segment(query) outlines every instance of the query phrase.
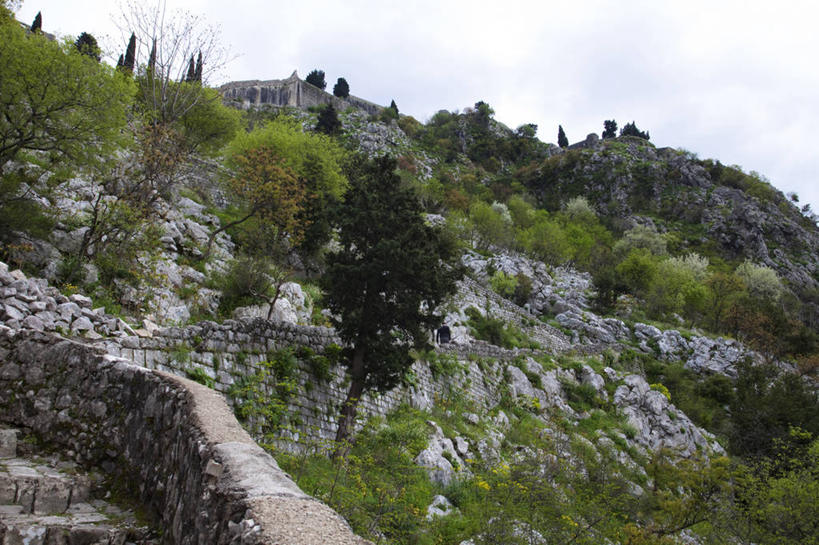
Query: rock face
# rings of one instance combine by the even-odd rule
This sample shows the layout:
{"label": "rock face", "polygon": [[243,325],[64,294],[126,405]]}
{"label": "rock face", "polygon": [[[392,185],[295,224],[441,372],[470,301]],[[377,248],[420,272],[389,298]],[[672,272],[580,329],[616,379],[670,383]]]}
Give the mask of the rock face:
{"label": "rock face", "polygon": [[594,203],[605,203],[599,211],[618,218],[632,218],[649,214],[658,219],[658,228],[662,231],[664,222],[681,222],[691,229],[691,244],[714,241],[724,255],[734,258],[747,258],[772,268],[798,292],[819,287],[819,237],[813,221],[802,216],[798,208],[780,192],[763,181],[709,161],[701,161],[689,153],[670,148],[657,148],[642,139],[623,137],[587,142],[565,153],[573,154],[571,161],[557,157],[549,160],[548,168],[538,169],[525,183],[544,205],[582,194]]}
{"label": "rock face", "polygon": [[642,446],[652,451],[662,448],[669,448],[684,456],[688,457],[702,450],[712,450],[719,453],[725,452],[711,435],[694,425],[686,415],[673,406],[663,393],[651,389],[648,383],[639,375],[628,375],[623,380],[623,384],[617,387],[614,396],[614,402],[621,408],[636,432],[634,439]]}
{"label": "rock face", "polygon": [[[452,440],[446,437],[440,427],[434,422],[428,420],[427,424],[431,427],[433,432],[430,437],[428,447],[416,456],[415,463],[427,469],[431,480],[444,486],[451,484],[456,477],[467,478],[471,475],[464,460]],[[462,444],[463,454],[466,455],[469,448]]]}
{"label": "rock face", "polygon": [[106,314],[103,308],[92,309],[92,300],[77,293],[67,298],[54,288],[49,286],[44,279],[28,278],[19,270],[9,271],[5,263],[0,262],[0,322],[13,329],[19,328],[40,331],[60,331],[90,338],[99,338],[103,336],[126,336],[130,329],[125,323],[113,316]]}

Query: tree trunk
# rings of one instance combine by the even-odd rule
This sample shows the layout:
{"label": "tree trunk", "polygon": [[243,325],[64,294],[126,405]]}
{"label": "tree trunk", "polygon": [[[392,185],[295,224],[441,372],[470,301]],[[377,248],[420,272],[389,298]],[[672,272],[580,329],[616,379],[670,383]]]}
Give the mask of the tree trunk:
{"label": "tree trunk", "polygon": [[340,456],[345,456],[348,449],[348,441],[354,426],[358,403],[363,392],[365,379],[364,370],[364,350],[357,348],[354,353],[352,364],[350,371],[351,381],[347,396],[341,409],[335,441],[335,445],[332,456],[334,460]]}
{"label": "tree trunk", "polygon": [[228,223],[218,228],[210,234],[205,252],[199,259],[201,261],[206,261],[209,259],[216,236],[220,233],[230,228],[240,224],[246,221],[255,215],[259,211],[254,207],[249,214],[237,220]]}

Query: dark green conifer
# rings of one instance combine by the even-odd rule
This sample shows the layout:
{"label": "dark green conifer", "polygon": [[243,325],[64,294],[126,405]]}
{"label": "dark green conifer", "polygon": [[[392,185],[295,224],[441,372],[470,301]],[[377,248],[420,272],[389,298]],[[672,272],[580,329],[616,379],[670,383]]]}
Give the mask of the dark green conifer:
{"label": "dark green conifer", "polygon": [[196,63],[194,77],[194,81],[201,83],[203,74],[203,62],[202,53],[203,52],[199,51]]}
{"label": "dark green conifer", "polygon": [[559,147],[564,148],[568,147],[569,143],[565,133],[562,127],[562,125],[559,125],[558,135],[557,142],[558,140],[558,145]]}
{"label": "dark green conifer", "polygon": [[333,93],[336,97],[345,98],[349,97],[349,86],[345,78],[339,77],[333,89]]}
{"label": "dark green conifer", "polygon": [[99,47],[96,39],[90,33],[83,32],[78,38],[75,43],[75,46],[79,52],[92,58],[98,61],[100,61],[101,56]]}
{"label": "dark green conifer", "polygon": [[617,135],[617,125],[616,121],[612,119],[613,120],[604,120],[604,130],[602,134],[602,139],[615,138]]}
{"label": "dark green conifer", "polygon": [[127,46],[125,55],[122,67],[127,73],[132,74],[135,66],[136,50],[136,38],[134,33],[132,33]]}
{"label": "dark green conifer", "polygon": [[30,32],[35,33],[42,31],[42,21],[41,12],[38,11],[32,24],[30,28]]}
{"label": "dark green conifer", "polygon": [[330,135],[338,134],[342,127],[342,125],[338,117],[337,111],[332,104],[327,104],[319,113],[315,130]]}
{"label": "dark green conifer", "polygon": [[347,397],[340,410],[336,455],[341,454],[344,442],[353,430],[358,401],[366,390],[386,390],[395,386],[414,362],[409,349],[420,349],[429,343],[429,331],[440,325],[441,318],[435,315],[436,308],[456,290],[456,282],[462,275],[456,243],[439,228],[428,225],[423,215],[424,210],[417,197],[396,172],[396,159],[383,157],[373,161],[359,162],[350,169],[350,187],[338,218],[338,250],[329,256],[326,272],[320,281],[326,293],[325,304],[330,309],[339,335],[344,342],[344,361],[350,381]]}
{"label": "dark green conifer", "polygon": [[154,39],[152,45],[149,57],[148,68],[151,72],[155,69],[156,61],[156,39]]}
{"label": "dark green conifer", "polygon": [[325,75],[324,70],[313,69],[308,75],[305,79],[305,82],[324,90],[326,86]]}
{"label": "dark green conifer", "polygon": [[194,59],[192,55],[190,56],[189,63],[187,73],[183,81],[189,82],[193,82],[195,79],[195,74],[196,72]]}

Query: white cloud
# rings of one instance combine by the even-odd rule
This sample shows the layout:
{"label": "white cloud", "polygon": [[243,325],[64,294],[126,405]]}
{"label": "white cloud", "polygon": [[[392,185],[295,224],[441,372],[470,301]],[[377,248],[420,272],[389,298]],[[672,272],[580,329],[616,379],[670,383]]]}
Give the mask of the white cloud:
{"label": "white cloud", "polygon": [[[784,191],[794,190],[819,210],[819,187],[814,183],[819,163],[812,141],[819,115],[819,75],[814,57],[819,45],[815,24],[818,9],[809,1],[712,1],[662,2],[638,0],[566,2],[520,1],[434,1],[355,0],[340,2],[312,0],[274,4],[258,1],[186,0],[168,4],[203,12],[209,21],[221,24],[224,39],[240,57],[230,65],[224,79],[267,79],[287,77],[294,68],[303,76],[313,68],[324,68],[331,86],[340,75],[347,79],[354,94],[383,104],[394,98],[402,111],[424,120],[440,109],[461,109],[484,99],[496,110],[496,118],[513,127],[525,122],[537,122],[542,140],[555,141],[558,124],[562,124],[573,142],[602,129],[602,121],[613,117],[622,125],[634,119],[640,128],[649,130],[656,144],[680,147],[763,173]],[[42,9],[46,30],[75,35],[83,31],[117,35],[107,16],[115,7],[104,1],[25,0],[19,17],[26,22]]]}

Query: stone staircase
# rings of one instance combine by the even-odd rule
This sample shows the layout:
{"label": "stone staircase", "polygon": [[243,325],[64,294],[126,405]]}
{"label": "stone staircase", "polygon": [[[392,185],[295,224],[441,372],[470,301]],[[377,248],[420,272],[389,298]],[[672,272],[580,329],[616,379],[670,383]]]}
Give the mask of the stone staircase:
{"label": "stone staircase", "polygon": [[100,478],[79,470],[75,464],[52,457],[37,457],[28,452],[27,445],[18,444],[17,430],[0,428],[0,545],[154,545],[160,542],[156,532],[137,523],[132,512],[95,497],[100,494]]}

